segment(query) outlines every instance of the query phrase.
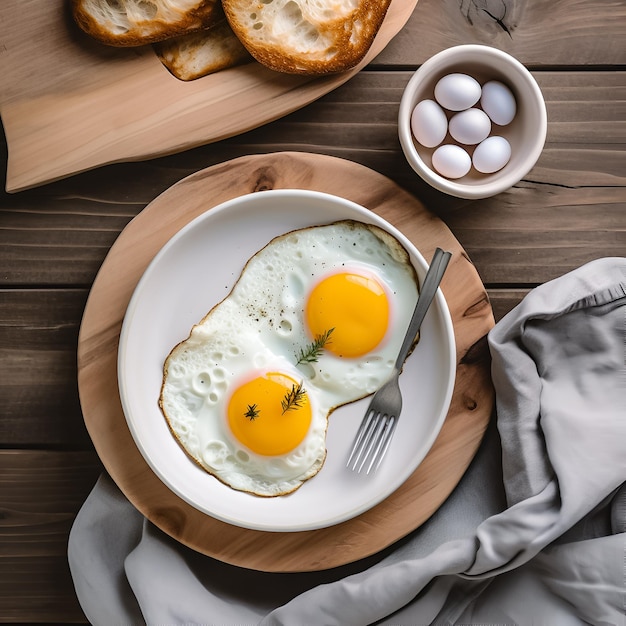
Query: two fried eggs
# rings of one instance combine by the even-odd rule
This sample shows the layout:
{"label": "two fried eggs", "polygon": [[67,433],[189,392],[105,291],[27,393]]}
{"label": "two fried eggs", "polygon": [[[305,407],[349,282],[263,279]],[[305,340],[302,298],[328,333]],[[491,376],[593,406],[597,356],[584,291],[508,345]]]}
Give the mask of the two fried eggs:
{"label": "two fried eggs", "polygon": [[334,409],[373,393],[389,377],[418,297],[417,277],[406,250],[393,236],[376,226],[347,220],[290,232],[275,238],[249,260],[229,295],[193,327],[188,338],[173,348],[165,362],[159,404],[171,431],[187,454],[202,468],[232,488],[261,496],[280,496],[294,491],[320,470],[326,457],[326,433],[329,415]]}

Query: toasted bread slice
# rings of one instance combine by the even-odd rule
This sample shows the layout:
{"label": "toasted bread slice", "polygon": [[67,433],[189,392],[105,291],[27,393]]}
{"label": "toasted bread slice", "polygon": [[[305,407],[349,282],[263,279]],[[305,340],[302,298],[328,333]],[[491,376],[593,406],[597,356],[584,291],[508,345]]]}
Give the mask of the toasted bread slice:
{"label": "toasted bread slice", "polygon": [[272,69],[283,72],[301,74],[320,74],[340,72],[352,68],[361,61],[369,49],[384,19],[391,0],[222,0],[224,11],[234,32],[256,60]]}
{"label": "toasted bread slice", "polygon": [[156,54],[165,67],[176,77],[184,81],[190,81],[212,73],[250,61],[252,57],[234,34],[227,21],[223,20],[209,29],[170,39],[154,44]]}
{"label": "toasted bread slice", "polygon": [[217,22],[223,15],[221,11],[220,0],[72,0],[72,12],[75,20],[81,29],[104,44],[115,46],[137,46],[155,42],[207,28]]}

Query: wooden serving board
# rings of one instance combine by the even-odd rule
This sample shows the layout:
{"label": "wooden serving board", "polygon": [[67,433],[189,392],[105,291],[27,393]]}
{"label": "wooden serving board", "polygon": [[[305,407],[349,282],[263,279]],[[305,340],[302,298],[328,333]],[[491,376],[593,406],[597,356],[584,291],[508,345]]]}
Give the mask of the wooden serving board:
{"label": "wooden serving board", "polygon": [[379,53],[406,23],[418,0],[393,0],[380,30],[365,59],[356,67],[344,73],[322,77],[301,77],[274,72],[253,62],[189,82],[179,81],[163,67],[150,46],[123,49],[104,46],[89,38],[74,24],[67,0],[1,0],[0,11],[0,111],[8,143],[7,191],[14,192],[113,162],[139,160],[176,152],[236,135],[279,118],[304,106],[347,81]]}
{"label": "wooden serving board", "polygon": [[[78,383],[85,422],[103,464],[125,495],[148,519],[177,540],[201,552],[228,563],[264,571],[316,571],[345,564],[376,553],[420,526],[444,501],[461,478],[476,451],[492,413],[493,403],[489,357],[485,336],[494,323],[490,302],[477,272],[463,249],[442,221],[425,210],[422,204],[387,178],[363,166],[336,157],[288,152],[244,157],[202,170],[180,181],[155,199],[126,227],[112,247],[94,283],[85,310],[78,343]],[[353,519],[331,527],[312,531],[275,533],[244,529],[211,518],[180,499],[152,472],[135,445],[124,416],[118,394],[116,362],[120,330],[129,300],[147,265],[166,242],[188,222],[210,208],[231,198],[261,190],[283,188],[309,189],[339,195],[371,209],[402,231],[429,261],[437,245],[454,253],[442,285],[454,325],[458,364],[451,408],[436,443],[421,465],[401,487],[379,505]]]}

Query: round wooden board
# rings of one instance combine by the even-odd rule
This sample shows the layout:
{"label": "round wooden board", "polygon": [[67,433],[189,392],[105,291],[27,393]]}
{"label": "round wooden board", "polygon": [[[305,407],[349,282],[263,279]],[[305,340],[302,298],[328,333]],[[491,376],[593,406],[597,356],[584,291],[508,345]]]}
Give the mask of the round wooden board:
{"label": "round wooden board", "polygon": [[[78,344],[78,377],[80,397],[86,425],[103,464],[127,498],[150,521],[183,544],[222,561],[256,570],[280,572],[315,571],[343,565],[376,553],[416,529],[441,505],[457,484],[475,454],[491,415],[494,401],[486,336],[494,323],[490,303],[479,276],[463,249],[442,221],[425,210],[422,204],[387,178],[363,166],[335,157],[292,152],[247,156],[205,169],[185,178],[156,198],[125,228],[109,252],[94,283],[84,314]],[[239,528],[207,516],[176,496],[151,470],[134,444],[121,407],[117,383],[117,349],[122,322],[132,293],[150,261],[171,236],[199,214],[224,201],[247,193],[280,188],[310,189],[339,195],[367,207],[397,227],[412,241],[428,261],[437,245],[454,253],[442,285],[454,324],[457,353],[457,376],[450,410],[439,436],[425,460],[399,489],[377,506],[355,518],[334,526],[313,531],[274,533]]]}

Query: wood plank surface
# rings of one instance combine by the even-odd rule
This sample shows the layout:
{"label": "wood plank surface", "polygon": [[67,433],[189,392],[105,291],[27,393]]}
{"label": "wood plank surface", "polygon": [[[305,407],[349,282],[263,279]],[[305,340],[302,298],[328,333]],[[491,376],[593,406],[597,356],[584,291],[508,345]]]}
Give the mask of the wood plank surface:
{"label": "wood plank surface", "polygon": [[67,542],[70,529],[78,510],[91,490],[103,468],[95,452],[69,452],[22,450],[0,450],[0,623],[82,623],[86,621],[75,595],[67,559]]}
{"label": "wood plank surface", "polygon": [[[197,170],[246,154],[299,150],[347,158],[385,174],[420,199],[430,211],[443,220],[469,255],[487,288],[496,321],[502,318],[533,287],[600,256],[626,254],[626,46],[626,4],[621,0],[420,0],[407,24],[366,70],[323,98],[274,122],[226,140],[151,161],[111,165],[18,194],[0,193],[0,623],[87,623],[74,594],[66,557],[67,537],[72,520],[102,468],[86,433],[76,393],[76,348],[78,328],[87,293],[109,249],[127,223],[164,189]],[[438,50],[462,43],[490,44],[511,53],[532,70],[545,95],[548,112],[548,139],[540,160],[524,181],[494,199],[470,202],[447,197],[427,187],[412,172],[401,155],[397,139],[396,114],[402,91],[413,70]],[[6,142],[0,137],[0,171],[5,175],[7,158]],[[22,0],[21,11],[33,13],[38,0]],[[0,33],[0,59],[6,59],[5,41]],[[39,45],[39,59],[56,53]],[[100,61],[110,63],[109,52],[100,50]],[[22,50],[31,50],[30,41],[23,40]],[[45,80],[56,81],[54,71]]]}
{"label": "wood plank surface", "polygon": [[388,66],[421,63],[436,52],[454,45],[475,43],[494,46],[514,55],[529,67],[538,68],[609,65],[624,65],[626,61],[626,50],[623,44],[626,27],[626,4],[620,0],[420,0],[410,20],[391,45],[377,57],[376,61]]}
{"label": "wood plank surface", "polygon": [[61,289],[57,290],[40,289],[36,290],[17,289],[13,290],[0,290],[0,419],[0,442],[5,446],[27,446],[90,447],[90,441],[82,417],[78,396],[76,357],[79,324],[87,297],[86,290]]}

